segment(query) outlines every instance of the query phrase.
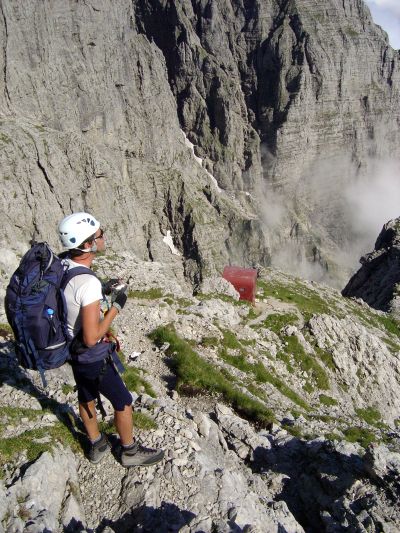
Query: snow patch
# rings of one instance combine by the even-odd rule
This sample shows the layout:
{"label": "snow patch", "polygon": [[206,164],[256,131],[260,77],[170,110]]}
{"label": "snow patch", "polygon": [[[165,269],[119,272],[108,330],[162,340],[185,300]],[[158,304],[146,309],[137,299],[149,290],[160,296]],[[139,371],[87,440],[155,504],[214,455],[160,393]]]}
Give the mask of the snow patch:
{"label": "snow patch", "polygon": [[167,234],[167,235],[163,237],[163,242],[167,244],[167,245],[170,249],[172,253],[173,254],[179,256],[181,255],[174,245],[173,240],[171,234],[171,233],[168,229]]}
{"label": "snow patch", "polygon": [[203,163],[203,159],[197,156],[196,155],[194,151],[194,145],[187,137],[184,131],[180,130],[182,133],[184,137],[185,144],[192,152],[193,156],[196,161],[205,171],[210,178],[211,180],[218,192],[222,192],[222,190],[218,185],[218,183],[216,179],[208,170],[204,168]]}

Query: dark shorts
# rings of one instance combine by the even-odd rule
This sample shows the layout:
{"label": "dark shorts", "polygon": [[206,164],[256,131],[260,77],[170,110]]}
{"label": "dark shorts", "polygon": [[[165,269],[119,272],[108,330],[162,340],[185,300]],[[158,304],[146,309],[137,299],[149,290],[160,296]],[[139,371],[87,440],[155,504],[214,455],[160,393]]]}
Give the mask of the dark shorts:
{"label": "dark shorts", "polygon": [[96,399],[99,392],[110,401],[113,407],[117,411],[123,411],[125,407],[132,404],[132,398],[131,394],[126,387],[121,377],[111,364],[106,363],[105,367],[105,371],[99,385],[98,377],[105,361],[98,361],[93,363],[85,364],[74,363],[72,367],[75,380],[77,386],[79,403],[86,403]]}

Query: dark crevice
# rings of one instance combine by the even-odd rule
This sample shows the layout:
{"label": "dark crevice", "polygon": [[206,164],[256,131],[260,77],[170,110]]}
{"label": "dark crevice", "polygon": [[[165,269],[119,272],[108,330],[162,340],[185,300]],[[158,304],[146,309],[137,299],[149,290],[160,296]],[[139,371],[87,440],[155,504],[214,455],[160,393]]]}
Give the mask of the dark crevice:
{"label": "dark crevice", "polygon": [[3,76],[4,82],[4,91],[7,103],[10,105],[11,104],[11,100],[10,95],[8,90],[7,77],[8,66],[7,63],[7,57],[8,35],[8,30],[7,23],[2,3],[0,3],[0,8],[4,23],[5,33],[5,38],[4,49],[3,53],[4,59]]}

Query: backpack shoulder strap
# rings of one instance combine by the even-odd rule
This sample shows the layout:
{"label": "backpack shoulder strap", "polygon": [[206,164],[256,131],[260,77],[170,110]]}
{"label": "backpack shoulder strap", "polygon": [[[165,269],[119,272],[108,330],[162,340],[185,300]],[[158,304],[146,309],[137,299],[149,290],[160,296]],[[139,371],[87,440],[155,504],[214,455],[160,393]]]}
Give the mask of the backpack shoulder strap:
{"label": "backpack shoulder strap", "polygon": [[83,274],[88,274],[93,276],[97,278],[98,279],[97,275],[90,269],[86,267],[80,266],[76,267],[67,269],[63,277],[61,285],[61,289],[64,290],[69,281],[75,277],[75,276]]}

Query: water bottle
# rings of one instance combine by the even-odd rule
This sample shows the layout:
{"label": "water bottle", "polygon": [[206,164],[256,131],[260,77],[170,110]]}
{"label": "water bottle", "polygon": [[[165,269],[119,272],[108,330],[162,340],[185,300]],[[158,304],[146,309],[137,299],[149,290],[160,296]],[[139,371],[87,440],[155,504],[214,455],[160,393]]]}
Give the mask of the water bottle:
{"label": "water bottle", "polygon": [[47,308],[46,312],[47,314],[47,318],[49,321],[54,332],[55,334],[56,332],[56,328],[54,322],[54,310],[51,308]]}

